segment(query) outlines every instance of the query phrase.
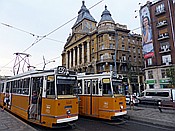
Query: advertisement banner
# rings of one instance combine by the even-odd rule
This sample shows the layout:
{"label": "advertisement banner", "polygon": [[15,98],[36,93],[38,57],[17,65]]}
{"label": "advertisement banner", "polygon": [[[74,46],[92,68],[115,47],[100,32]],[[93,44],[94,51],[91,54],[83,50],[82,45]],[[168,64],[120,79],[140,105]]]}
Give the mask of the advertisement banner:
{"label": "advertisement banner", "polygon": [[151,23],[150,14],[148,6],[145,6],[141,8],[140,11],[140,17],[142,34],[142,42],[143,50],[144,58],[146,59],[154,56],[153,42],[152,39],[152,30]]}

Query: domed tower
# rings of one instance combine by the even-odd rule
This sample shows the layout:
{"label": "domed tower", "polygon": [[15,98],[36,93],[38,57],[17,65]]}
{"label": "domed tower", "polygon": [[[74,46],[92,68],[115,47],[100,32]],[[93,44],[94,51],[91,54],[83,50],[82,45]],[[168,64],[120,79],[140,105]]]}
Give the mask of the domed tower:
{"label": "domed tower", "polygon": [[88,9],[86,8],[85,3],[86,2],[82,1],[82,5],[81,8],[78,13],[78,17],[75,23],[72,28],[72,34],[75,33],[79,32],[82,33],[88,33],[94,29],[95,29],[96,25],[97,22],[95,20],[91,15]]}
{"label": "domed tower", "polygon": [[98,32],[109,31],[116,31],[114,30],[115,28],[115,21],[112,19],[111,14],[107,9],[107,6],[105,6],[105,10],[102,12],[101,19],[99,23],[97,29],[98,27]]}

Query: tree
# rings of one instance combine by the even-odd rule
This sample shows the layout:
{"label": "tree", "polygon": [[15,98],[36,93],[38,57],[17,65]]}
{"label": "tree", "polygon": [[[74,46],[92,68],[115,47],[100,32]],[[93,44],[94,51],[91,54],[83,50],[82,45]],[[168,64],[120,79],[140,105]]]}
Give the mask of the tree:
{"label": "tree", "polygon": [[170,81],[171,87],[174,87],[175,89],[175,66],[171,67],[167,70],[167,76],[169,77]]}

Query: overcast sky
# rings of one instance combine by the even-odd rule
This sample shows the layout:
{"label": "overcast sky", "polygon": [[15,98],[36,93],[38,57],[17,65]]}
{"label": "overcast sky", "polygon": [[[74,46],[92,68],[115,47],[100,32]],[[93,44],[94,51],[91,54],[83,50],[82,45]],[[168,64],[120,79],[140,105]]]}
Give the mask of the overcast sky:
{"label": "overcast sky", "polygon": [[[61,64],[61,54],[65,43],[67,38],[71,32],[71,29],[77,19],[72,20],[72,21],[65,25],[63,25],[73,18],[77,16],[82,4],[82,0],[0,0],[0,75],[13,75],[13,64],[14,66],[16,56],[13,54],[17,52],[30,54],[32,56],[29,57],[30,65],[34,66],[38,69],[43,69],[43,55],[46,60],[47,65],[45,69],[53,68]],[[140,22],[139,17],[135,18],[139,13],[140,5],[144,5],[147,0],[103,0],[100,2],[102,0],[84,0],[87,8],[94,7],[89,10],[91,14],[98,23],[100,21],[101,15],[105,8],[107,4],[107,8],[110,12],[114,21],[121,24],[127,25],[128,29],[132,30],[137,28],[140,27]],[[37,36],[43,36],[49,34],[48,36],[32,46],[35,41]],[[140,34],[141,30],[137,29],[137,30],[132,31]],[[10,27],[3,25],[4,24],[10,25]],[[53,60],[55,60],[55,62],[48,63]],[[53,31],[58,28],[59,30]],[[93,5],[98,4],[95,6]],[[58,27],[63,26],[60,28]],[[50,32],[55,31],[52,33]]]}

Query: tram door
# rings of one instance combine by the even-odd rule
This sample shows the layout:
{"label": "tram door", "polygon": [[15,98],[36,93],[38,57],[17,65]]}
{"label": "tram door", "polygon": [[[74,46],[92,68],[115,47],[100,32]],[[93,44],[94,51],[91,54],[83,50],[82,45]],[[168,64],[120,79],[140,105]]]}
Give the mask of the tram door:
{"label": "tram door", "polygon": [[98,94],[98,79],[92,79],[90,80],[85,80],[85,81],[84,85],[85,84],[84,88],[85,86],[84,94],[86,94],[85,105],[84,104],[85,110],[85,114],[88,114],[94,116],[98,115],[98,104],[99,106],[98,102],[99,100],[97,96]]}
{"label": "tram door", "polygon": [[[40,120],[41,116],[42,99],[43,84],[43,76],[41,77],[35,77],[31,78],[31,87],[30,98],[30,102],[31,104],[32,96],[33,95],[34,95],[36,91],[37,98],[36,105],[32,110],[36,110],[33,112],[35,112],[35,116],[34,116],[36,120]],[[33,116],[32,117],[30,113],[33,111],[29,110],[29,118],[32,118]]]}

